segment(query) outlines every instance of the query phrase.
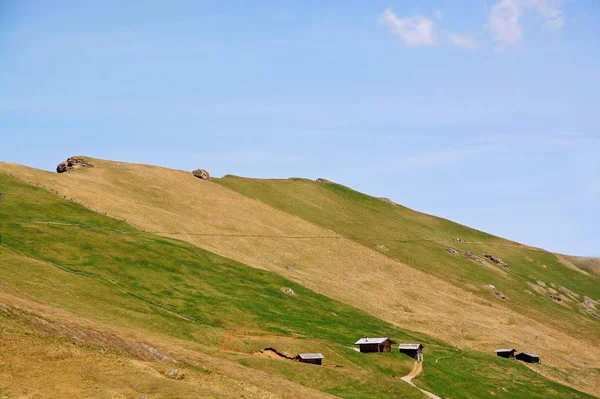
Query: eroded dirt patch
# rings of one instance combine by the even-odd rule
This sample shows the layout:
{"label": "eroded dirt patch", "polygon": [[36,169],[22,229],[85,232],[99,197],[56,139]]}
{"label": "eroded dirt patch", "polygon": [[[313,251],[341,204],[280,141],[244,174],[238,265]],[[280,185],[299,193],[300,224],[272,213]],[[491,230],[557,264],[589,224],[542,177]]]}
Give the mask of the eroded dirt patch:
{"label": "eroded dirt patch", "polygon": [[269,347],[254,353],[254,355],[270,358],[284,360],[295,360],[295,358],[291,357],[284,353],[277,351],[275,348]]}
{"label": "eroded dirt patch", "polygon": [[32,327],[42,335],[72,340],[89,344],[97,345],[103,348],[123,352],[141,360],[157,362],[177,362],[177,359],[165,352],[142,342],[124,339],[110,333],[102,332],[63,322],[54,321],[33,313],[28,312],[6,305],[0,304],[0,310],[6,313],[10,316]]}

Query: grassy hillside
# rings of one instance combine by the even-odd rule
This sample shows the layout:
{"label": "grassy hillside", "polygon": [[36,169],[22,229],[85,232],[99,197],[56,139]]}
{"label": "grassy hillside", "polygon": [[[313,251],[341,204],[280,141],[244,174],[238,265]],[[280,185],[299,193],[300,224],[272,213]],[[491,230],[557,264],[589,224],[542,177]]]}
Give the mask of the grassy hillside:
{"label": "grassy hillside", "polygon": [[[316,347],[327,354],[351,344],[357,337],[372,331],[382,331],[406,339],[415,339],[414,335],[403,332],[351,308],[315,294],[275,275],[246,267],[189,245],[139,232],[124,223],[96,214],[68,201],[61,201],[43,190],[9,181],[0,175],[0,191],[6,193],[0,209],[3,252],[1,278],[5,286],[94,320],[122,328],[166,334],[174,338],[200,342],[214,350],[220,347],[227,328],[246,328],[301,336],[304,342],[299,348],[306,352]],[[337,382],[354,388],[363,397],[379,397],[381,392],[362,392],[374,376],[358,374],[359,367],[352,365],[356,370],[356,379],[349,370]],[[384,388],[409,397],[420,397],[419,392],[405,385],[393,382]],[[18,255],[40,260],[35,267],[18,268],[20,261],[10,258]],[[69,282],[69,274],[75,276],[82,284],[64,284],[63,277]],[[409,359],[399,359],[400,370],[409,370]],[[313,385],[328,384],[312,375],[308,380]],[[290,287],[297,293],[293,297],[282,292],[281,287]],[[58,275],[50,282],[46,272],[49,267]],[[333,382],[329,388],[335,390],[337,385]]]}
{"label": "grassy hillside", "polygon": [[578,267],[588,271],[588,272],[597,276],[600,276],[600,258],[582,257],[570,257],[567,259]]}
{"label": "grassy hillside", "polygon": [[[597,351],[600,337],[600,281],[594,272],[597,261],[577,258],[571,262],[566,258],[496,237],[447,220],[416,212],[402,206],[362,194],[343,186],[329,182],[316,182],[304,179],[251,179],[229,176],[215,181],[257,200],[321,226],[427,273],[447,280],[483,298],[494,297],[497,290],[506,295],[509,299],[499,301],[506,307],[524,316],[578,337],[581,347]],[[476,255],[491,254],[506,263],[508,267],[500,266],[485,258],[485,266],[463,256],[469,250]],[[547,338],[541,332],[523,341],[508,341],[507,345],[521,348],[525,345],[532,346]],[[563,364],[578,368],[582,361],[564,346]],[[552,347],[556,348],[556,342],[545,347],[544,343],[533,349],[552,359]],[[588,380],[597,379],[597,357],[593,366],[589,371]],[[456,249],[457,255],[448,254],[447,248]],[[600,389],[596,381],[593,389]]]}
{"label": "grassy hillside", "polygon": [[208,371],[200,367],[176,365],[181,373],[185,373],[185,383],[164,376],[169,369],[167,365],[153,361],[139,359],[120,351],[76,340],[60,339],[47,334],[41,334],[37,328],[44,319],[36,318],[37,324],[24,323],[22,319],[33,320],[19,312],[2,310],[0,312],[0,366],[0,398],[48,398],[52,397],[69,398],[93,397],[98,398],[138,398],[144,395],[149,395],[153,398],[230,398],[235,397],[258,398],[275,398],[276,396],[267,391],[229,378],[219,373]]}
{"label": "grassy hillside", "polygon": [[[583,311],[584,296],[600,299],[600,279],[585,270],[563,264],[554,254],[515,243],[439,218],[424,214],[360,193],[338,184],[327,182],[319,183],[303,179],[280,180],[265,180],[228,177],[216,182],[248,196],[332,230],[337,233],[428,273],[450,281],[484,297],[488,297],[496,291],[489,288],[490,283],[510,298],[505,304],[515,310],[545,323],[555,322],[557,326],[570,328],[571,333],[589,332],[588,337],[592,343],[600,336],[600,323],[592,313]],[[485,267],[462,255],[468,250],[479,256],[484,253],[496,256],[506,263],[508,267],[499,266],[487,259]],[[549,297],[553,294],[562,298],[560,305]],[[447,248],[459,250],[458,256],[449,255]],[[452,238],[461,238],[464,242],[455,242]]]}
{"label": "grassy hillside", "polygon": [[[63,197],[75,200],[98,212],[125,219],[136,227],[168,237],[180,239],[248,265],[276,272],[308,288],[351,305],[397,325],[426,333],[461,347],[492,351],[501,342],[509,346],[527,342],[537,335],[545,337],[531,343],[530,350],[541,352],[546,358],[561,355],[552,361],[562,366],[573,366],[569,360],[573,353],[587,364],[598,365],[599,351],[587,348],[570,332],[562,332],[562,326],[548,326],[512,310],[491,294],[486,298],[447,281],[453,276],[442,274],[438,277],[394,259],[379,249],[362,245],[333,231],[214,183],[200,180],[185,172],[150,166],[105,161],[87,158],[95,167],[62,174],[52,173],[0,162],[0,171],[12,173],[29,182],[39,184]],[[306,199],[297,198],[298,203],[311,202],[309,186],[304,184]],[[412,257],[427,256],[418,247]],[[479,269],[471,267],[467,269],[476,274]],[[456,314],[460,314],[460,325],[456,321]],[[295,186],[303,181],[291,181]],[[369,210],[357,210],[357,215]]]}
{"label": "grassy hillside", "polygon": [[[589,392],[599,391],[599,349],[595,343],[594,320],[588,314],[578,313],[575,301],[561,304],[573,308],[565,310],[567,323],[555,321],[545,306],[555,305],[545,300],[553,288],[546,279],[547,287],[540,287],[536,280],[527,297],[542,304],[538,310],[536,304],[513,307],[513,294],[504,287],[523,282],[500,267],[484,269],[476,263],[452,257],[446,253],[444,245],[434,248],[415,246],[402,261],[390,255],[393,245],[380,242],[373,225],[368,222],[374,217],[369,208],[370,197],[359,195],[358,202],[366,202],[350,211],[360,218],[359,229],[372,233],[373,242],[362,242],[343,229],[314,220],[300,212],[301,207],[316,202],[312,197],[324,189],[320,184],[299,180],[289,180],[299,195],[288,202],[298,203],[297,211],[270,202],[274,197],[262,184],[271,181],[245,180],[269,194],[259,200],[252,199],[239,187],[226,188],[218,184],[228,181],[207,182],[194,178],[190,173],[143,165],[136,165],[89,159],[96,167],[59,175],[20,166],[0,163],[0,171],[12,173],[29,182],[40,184],[68,199],[72,198],[99,212],[127,219],[127,223],[167,237],[177,238],[252,266],[272,271],[295,283],[297,288],[306,287],[327,297],[337,299],[398,326],[428,334],[463,349],[475,349],[488,353],[499,346],[512,346],[540,353],[546,364],[535,371]],[[431,223],[452,223],[406,210],[405,227],[398,225],[397,231],[416,229],[405,233],[408,238],[440,229]],[[439,265],[432,264],[432,269],[444,266],[445,259],[458,263],[468,271],[461,281],[452,273],[434,272],[417,264],[409,266],[410,256],[420,259],[431,254],[442,257]],[[318,203],[340,225],[347,218],[334,215],[357,200],[353,198],[345,205],[337,194],[327,200],[334,204]],[[478,278],[492,285],[495,273],[503,277],[496,286],[510,297],[508,304],[480,287]],[[490,244],[514,244],[477,232],[462,235],[469,242],[469,234],[477,234]],[[181,305],[188,293],[184,292],[169,300],[173,305]],[[217,326],[228,324],[220,317],[210,320]],[[412,241],[434,243],[441,235],[429,241]],[[385,233],[394,231],[393,222]],[[402,217],[394,215],[396,224]],[[387,204],[377,199],[376,204]]]}
{"label": "grassy hillside", "polygon": [[[152,397],[266,397],[325,397],[326,393],[347,398],[424,397],[420,392],[396,378],[408,372],[413,361],[397,353],[386,355],[362,355],[348,348],[359,335],[388,335],[396,339],[423,342],[428,349],[424,376],[416,382],[436,392],[452,391],[452,397],[483,398],[503,387],[514,397],[587,397],[581,393],[546,379],[522,364],[468,351],[459,351],[438,340],[394,326],[344,304],[315,293],[276,274],[251,268],[182,242],[139,231],[126,224],[91,211],[37,187],[0,174],[0,192],[6,193],[0,203],[0,278],[1,358],[0,392],[7,397],[27,397],[51,390],[63,397],[105,397],[145,395]],[[269,345],[285,352],[321,350],[326,356],[327,368],[256,356],[251,353]],[[219,347],[230,329],[261,331],[261,336],[243,335],[228,343],[241,352],[224,351]],[[180,380],[170,379],[164,374],[173,367],[180,368],[187,378]],[[285,294],[283,287],[293,288],[295,295]],[[168,363],[179,360],[176,367]]]}

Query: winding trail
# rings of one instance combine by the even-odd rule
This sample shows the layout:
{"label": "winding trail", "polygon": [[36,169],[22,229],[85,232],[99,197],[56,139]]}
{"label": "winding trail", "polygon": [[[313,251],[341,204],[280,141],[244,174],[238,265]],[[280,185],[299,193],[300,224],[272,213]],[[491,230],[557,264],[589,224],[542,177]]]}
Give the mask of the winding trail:
{"label": "winding trail", "polygon": [[405,376],[401,377],[402,380],[414,387],[418,389],[431,399],[441,399],[440,397],[428,391],[422,389],[418,387],[412,382],[413,378],[419,375],[423,370],[423,362],[415,362],[411,371]]}

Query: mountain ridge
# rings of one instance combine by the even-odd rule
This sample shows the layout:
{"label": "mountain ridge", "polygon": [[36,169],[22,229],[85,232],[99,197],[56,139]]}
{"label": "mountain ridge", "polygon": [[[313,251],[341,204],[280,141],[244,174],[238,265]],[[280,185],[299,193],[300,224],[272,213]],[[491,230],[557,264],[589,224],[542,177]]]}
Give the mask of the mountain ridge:
{"label": "mountain ridge", "polygon": [[[574,354],[584,362],[597,365],[598,353],[593,341],[598,332],[597,323],[579,309],[582,295],[598,298],[586,277],[573,277],[550,253],[520,246],[504,248],[505,240],[446,220],[418,213],[401,206],[392,212],[382,200],[383,207],[359,193],[350,193],[333,183],[283,179],[256,182],[255,179],[225,178],[202,182],[185,172],[138,164],[114,163],[86,157],[97,167],[58,175],[0,162],[0,171],[14,174],[31,183],[42,185],[99,212],[126,219],[140,229],[183,240],[229,258],[282,275],[307,287],[389,321],[448,341],[460,347],[488,351],[500,343],[522,343],[541,333],[545,342],[535,342],[530,345],[552,364],[566,370],[578,387],[593,393],[597,386],[596,377],[577,374],[578,362],[570,359]],[[472,246],[484,250],[503,251],[508,258],[508,270],[488,263],[485,268],[461,256]],[[581,297],[577,300],[567,296],[557,309],[548,296],[563,286]],[[499,302],[488,289],[482,288],[484,282],[499,286],[508,284],[509,300]],[[536,279],[527,276],[550,276],[545,287],[535,283]],[[462,252],[459,258],[442,251],[451,246]],[[365,274],[361,265],[369,264],[374,274]],[[362,229],[379,235],[352,234]],[[467,237],[465,243],[451,241],[461,235]],[[570,284],[570,280],[585,284],[579,289]],[[403,281],[391,281],[399,272]],[[515,284],[523,285],[520,290],[510,291]],[[557,322],[545,320],[550,313]],[[574,327],[562,326],[567,319]],[[577,339],[573,338],[574,331],[582,336]],[[414,241],[415,236],[428,241]],[[480,239],[479,245],[469,237]],[[457,316],[462,327],[457,329]],[[539,292],[527,284],[534,284]]]}

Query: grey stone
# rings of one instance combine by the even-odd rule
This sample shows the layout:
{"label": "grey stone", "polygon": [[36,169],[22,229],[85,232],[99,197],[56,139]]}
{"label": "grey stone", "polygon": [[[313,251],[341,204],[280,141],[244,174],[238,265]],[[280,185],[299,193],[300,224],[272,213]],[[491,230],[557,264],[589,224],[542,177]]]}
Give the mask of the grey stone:
{"label": "grey stone", "polygon": [[203,180],[210,180],[210,176],[208,171],[203,169],[197,169],[193,171],[192,174],[196,177]]}
{"label": "grey stone", "polygon": [[93,166],[80,157],[70,157],[65,161],[61,162],[56,169],[57,173],[64,173],[75,169],[84,168],[88,168]]}
{"label": "grey stone", "polygon": [[446,251],[450,254],[454,256],[458,255],[458,251],[452,248],[446,248]]}

